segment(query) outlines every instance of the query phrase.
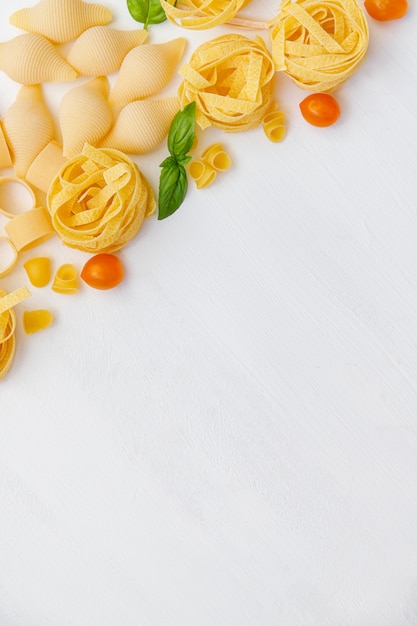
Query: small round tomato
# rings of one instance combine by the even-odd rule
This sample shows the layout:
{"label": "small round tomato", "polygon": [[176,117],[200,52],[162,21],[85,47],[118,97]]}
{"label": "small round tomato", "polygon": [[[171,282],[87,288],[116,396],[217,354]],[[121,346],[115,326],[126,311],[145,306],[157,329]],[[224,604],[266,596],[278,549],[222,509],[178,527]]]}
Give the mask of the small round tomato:
{"label": "small round tomato", "polygon": [[340,110],[339,105],[333,96],[325,93],[315,93],[306,97],[299,105],[302,115],[306,121],[314,126],[323,127],[329,126],[336,122],[340,115]]}
{"label": "small round tomato", "polygon": [[124,267],[120,259],[113,254],[105,253],[99,253],[88,260],[85,264],[80,274],[81,278],[90,286],[94,288],[103,290],[113,288],[121,282],[124,276]]}
{"label": "small round tomato", "polygon": [[366,10],[371,17],[379,21],[387,21],[402,18],[407,12],[408,8],[408,4],[407,0],[365,0],[364,5]]}

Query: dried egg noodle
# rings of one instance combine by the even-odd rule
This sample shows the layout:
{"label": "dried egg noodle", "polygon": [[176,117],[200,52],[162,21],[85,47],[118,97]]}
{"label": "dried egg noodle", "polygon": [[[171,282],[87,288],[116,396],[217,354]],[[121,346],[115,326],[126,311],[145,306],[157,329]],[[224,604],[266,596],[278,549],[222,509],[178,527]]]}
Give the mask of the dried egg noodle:
{"label": "dried egg noodle", "polygon": [[196,120],[201,128],[215,126],[229,132],[246,131],[259,125],[270,106],[273,94],[275,70],[273,60],[262,38],[257,35],[253,40],[238,34],[228,34],[209,41],[198,47],[192,55],[188,64],[179,69],[184,79],[179,88],[179,93],[182,107],[191,102],[196,101]]}
{"label": "dried egg noodle", "polygon": [[179,4],[182,6],[174,6],[175,3],[171,0],[160,0],[161,5],[170,21],[185,28],[197,30],[202,29],[207,29],[222,24],[235,17],[239,10],[248,4],[251,0],[184,0]]}
{"label": "dried egg noodle", "polygon": [[368,25],[364,12],[355,0],[334,0],[327,2],[312,0],[286,0],[282,3],[278,16],[269,23],[272,46],[272,54],[277,70],[285,73],[301,88],[313,91],[327,92],[335,89],[351,76],[365,56],[369,39]]}
{"label": "dried egg noodle", "polygon": [[97,149],[86,143],[81,154],[65,163],[51,184],[47,196],[47,203],[51,216],[53,225],[63,243],[70,247],[94,253],[101,252],[113,252],[121,248],[137,234],[146,215],[151,213],[155,206],[154,194],[148,182],[139,169],[126,155],[119,151],[111,149]]}
{"label": "dried egg noodle", "polygon": [[4,378],[8,372],[12,364],[15,351],[15,336],[16,318],[13,307],[30,296],[31,292],[24,286],[12,292],[8,293],[0,288],[0,379]]}

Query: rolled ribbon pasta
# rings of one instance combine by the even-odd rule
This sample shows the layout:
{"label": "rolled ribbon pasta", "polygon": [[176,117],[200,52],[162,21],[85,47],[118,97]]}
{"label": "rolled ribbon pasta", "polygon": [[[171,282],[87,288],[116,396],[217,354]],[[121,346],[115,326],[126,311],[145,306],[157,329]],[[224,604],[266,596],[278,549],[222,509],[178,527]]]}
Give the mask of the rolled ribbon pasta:
{"label": "rolled ribbon pasta", "polygon": [[137,234],[146,215],[153,211],[155,200],[152,188],[135,163],[123,153],[115,149],[96,148],[86,143],[81,154],[65,163],[51,184],[47,196],[47,204],[54,228],[65,245],[92,253],[103,252],[113,252],[121,248]]}
{"label": "rolled ribbon pasta", "polygon": [[273,110],[266,114],[262,121],[262,126],[265,134],[268,139],[272,142],[277,143],[283,140],[285,136],[286,132],[285,121],[285,114],[281,111],[277,110]]}
{"label": "rolled ribbon pasta", "polygon": [[211,28],[223,24],[235,17],[239,10],[248,4],[251,0],[183,0],[178,4],[173,0],[160,0],[168,19],[172,22],[185,28],[199,30]]}
{"label": "rolled ribbon pasta", "polygon": [[270,106],[273,94],[275,71],[273,60],[262,38],[257,36],[253,39],[237,34],[227,34],[204,43],[195,50],[187,64],[181,67],[180,72],[184,78],[179,88],[179,94],[181,101],[181,108],[192,101],[196,101],[196,121],[201,128],[212,126],[218,127],[228,132],[246,131],[259,125]]}
{"label": "rolled ribbon pasta", "polygon": [[195,159],[190,162],[189,167],[189,171],[190,175],[194,180],[198,189],[204,188],[208,186],[215,180],[217,173],[215,169],[207,162],[203,160]]}
{"label": "rolled ribbon pasta", "polygon": [[350,77],[365,57],[369,39],[368,24],[363,10],[356,0],[334,0],[327,2],[320,0],[283,0],[277,17],[270,21],[270,35],[272,46],[272,54],[277,71],[287,74],[298,87],[311,91],[326,92],[334,90]]}

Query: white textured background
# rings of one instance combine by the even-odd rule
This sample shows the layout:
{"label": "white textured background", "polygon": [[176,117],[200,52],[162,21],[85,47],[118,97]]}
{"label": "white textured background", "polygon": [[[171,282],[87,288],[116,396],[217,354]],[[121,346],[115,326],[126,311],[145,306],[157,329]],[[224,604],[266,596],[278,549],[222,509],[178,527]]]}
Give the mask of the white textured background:
{"label": "white textured background", "polygon": [[[192,180],[185,204],[167,221],[148,220],[137,238],[121,251],[127,276],[116,290],[98,293],[85,285],[76,296],[62,296],[47,288],[32,290],[32,298],[18,306],[18,346],[12,370],[0,385],[0,626],[417,626],[417,73],[415,9],[412,5],[405,19],[381,24],[370,20],[369,56],[356,74],[337,92],[343,114],[337,124],[327,129],[313,128],[302,119],[297,105],[305,95],[284,77],[277,79],[277,98],[288,119],[288,135],[281,145],[268,142],[260,129],[236,136],[211,130],[199,136],[201,149],[218,139],[233,158],[233,168],[205,190],[196,190]],[[49,308],[55,314],[55,325],[37,335],[25,336],[20,319],[24,309]],[[185,34],[190,42],[185,59],[198,44],[229,29],[191,34],[166,24],[150,28],[150,41],[157,42]],[[54,268],[66,261],[82,267],[88,255],[64,248],[56,238],[35,251],[51,257]],[[135,159],[155,188],[165,145],[153,154]],[[11,0],[0,7],[0,40],[17,35],[6,19],[12,11],[35,2]],[[119,28],[136,28],[123,0],[107,0]],[[18,86],[0,73],[0,115],[13,102]],[[28,283],[22,264],[28,254],[0,285],[9,291]],[[277,12],[278,2],[252,0],[249,15],[270,18]],[[66,85],[46,85],[45,95],[54,112]]]}

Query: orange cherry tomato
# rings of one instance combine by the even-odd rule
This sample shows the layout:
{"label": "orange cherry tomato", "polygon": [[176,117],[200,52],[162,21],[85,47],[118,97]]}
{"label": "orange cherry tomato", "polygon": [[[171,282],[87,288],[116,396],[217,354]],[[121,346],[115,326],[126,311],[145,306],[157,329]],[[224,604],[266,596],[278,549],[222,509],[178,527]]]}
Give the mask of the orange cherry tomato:
{"label": "orange cherry tomato", "polygon": [[88,260],[85,264],[80,274],[81,278],[90,286],[94,288],[103,290],[113,288],[121,282],[124,276],[124,267],[120,259],[115,255],[107,253],[99,253]]}
{"label": "orange cherry tomato", "polygon": [[407,0],[365,0],[364,5],[366,10],[371,17],[379,21],[387,21],[402,18],[407,12],[408,8],[408,4]]}
{"label": "orange cherry tomato", "polygon": [[306,121],[314,126],[323,127],[329,126],[336,122],[340,115],[340,108],[335,98],[328,94],[324,93],[315,93],[306,97],[299,105],[302,115]]}

